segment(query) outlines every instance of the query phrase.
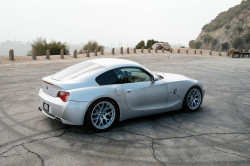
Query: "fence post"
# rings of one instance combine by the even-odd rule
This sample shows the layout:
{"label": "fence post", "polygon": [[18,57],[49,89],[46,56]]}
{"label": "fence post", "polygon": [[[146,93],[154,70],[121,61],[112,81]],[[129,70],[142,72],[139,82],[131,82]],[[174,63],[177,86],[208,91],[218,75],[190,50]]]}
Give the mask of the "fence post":
{"label": "fence post", "polygon": [[164,53],[164,48],[162,48],[162,53]]}
{"label": "fence post", "polygon": [[104,51],[105,50],[101,49],[101,55],[104,55]]}
{"label": "fence post", "polygon": [[141,48],[141,53],[143,53],[143,51],[144,47]]}
{"label": "fence post", "polygon": [[73,55],[74,58],[77,58],[77,49],[75,49]]}
{"label": "fence post", "polygon": [[65,50],[61,49],[61,54],[60,52],[61,58],[62,59],[64,59],[64,51]]}
{"label": "fence post", "polygon": [[121,47],[120,50],[120,54],[123,54],[123,47]]}
{"label": "fence post", "polygon": [[155,48],[155,53],[157,53],[157,48]]}
{"label": "fence post", "polygon": [[94,56],[97,56],[97,49],[95,49],[94,54]]}
{"label": "fence post", "polygon": [[50,59],[50,50],[46,50],[46,59]]}
{"label": "fence post", "polygon": [[211,50],[209,54],[212,55],[212,51]]}
{"label": "fence post", "polygon": [[170,50],[170,53],[172,53],[172,47]]}
{"label": "fence post", "polygon": [[229,52],[227,52],[227,56],[229,56]]}
{"label": "fence post", "polygon": [[14,50],[12,49],[10,49],[9,54],[9,60],[14,60]]}
{"label": "fence post", "polygon": [[115,53],[114,52],[114,48],[112,48],[112,52],[113,56]]}
{"label": "fence post", "polygon": [[219,56],[221,56],[221,52],[219,52]]}
{"label": "fence post", "polygon": [[86,53],[86,57],[90,57],[89,52],[89,50],[87,50]]}
{"label": "fence post", "polygon": [[134,53],[136,53],[136,48],[134,48]]}
{"label": "fence post", "polygon": [[195,49],[194,54],[196,54],[196,50]]}
{"label": "fence post", "polygon": [[201,49],[200,54],[202,54],[202,50]]}
{"label": "fence post", "polygon": [[151,50],[149,49],[151,48],[148,48],[148,52],[149,54]]}
{"label": "fence post", "polygon": [[34,51],[36,50],[32,51],[32,60],[36,60],[36,51]]}
{"label": "fence post", "polygon": [[129,50],[129,46],[127,49],[127,54],[130,54]]}

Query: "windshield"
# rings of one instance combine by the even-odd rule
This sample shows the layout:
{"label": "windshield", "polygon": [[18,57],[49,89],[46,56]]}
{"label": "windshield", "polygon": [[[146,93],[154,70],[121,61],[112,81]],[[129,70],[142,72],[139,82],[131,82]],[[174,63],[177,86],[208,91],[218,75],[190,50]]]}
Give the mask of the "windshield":
{"label": "windshield", "polygon": [[85,73],[93,71],[99,69],[103,68],[102,66],[94,63],[88,62],[84,62],[77,64],[60,71],[51,76],[52,79],[60,81],[64,81],[72,79],[76,77]]}

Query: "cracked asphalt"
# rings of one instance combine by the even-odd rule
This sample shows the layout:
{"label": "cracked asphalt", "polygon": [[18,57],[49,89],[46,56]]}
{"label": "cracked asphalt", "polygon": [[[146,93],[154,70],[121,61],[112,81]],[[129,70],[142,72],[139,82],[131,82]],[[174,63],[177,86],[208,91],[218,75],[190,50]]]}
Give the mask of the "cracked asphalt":
{"label": "cracked asphalt", "polygon": [[119,123],[113,128],[107,132],[101,133],[96,133],[83,126],[72,126],[55,123],[37,109],[39,105],[38,96],[42,77],[50,75],[59,70],[87,59],[82,59],[47,61],[7,64],[0,64],[0,165],[120,165],[218,165],[250,165],[250,58],[240,58],[242,59],[203,55],[166,54],[155,55],[115,55],[110,57],[124,58],[138,62],[152,70],[180,74],[202,81],[206,90],[204,101],[199,110],[195,112],[187,112],[181,110],[150,116],[127,120]]}

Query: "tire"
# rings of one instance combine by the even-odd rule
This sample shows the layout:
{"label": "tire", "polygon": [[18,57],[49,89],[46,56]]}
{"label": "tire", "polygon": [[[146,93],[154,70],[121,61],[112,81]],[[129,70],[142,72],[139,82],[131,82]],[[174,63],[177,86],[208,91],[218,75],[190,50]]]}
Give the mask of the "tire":
{"label": "tire", "polygon": [[118,119],[119,111],[118,113],[118,108],[117,104],[113,101],[109,99],[104,99],[106,98],[97,100],[91,104],[87,111],[85,120],[88,127],[98,132],[101,132],[109,130],[116,122]]}
{"label": "tire", "polygon": [[190,112],[198,110],[201,104],[202,100],[202,93],[199,87],[194,87],[190,88],[186,94],[183,102],[183,106],[185,110]]}

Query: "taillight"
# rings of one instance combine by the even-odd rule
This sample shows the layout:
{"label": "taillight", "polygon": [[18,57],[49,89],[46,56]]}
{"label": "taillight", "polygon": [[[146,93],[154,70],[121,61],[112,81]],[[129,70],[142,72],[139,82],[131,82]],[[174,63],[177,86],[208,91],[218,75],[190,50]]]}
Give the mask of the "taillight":
{"label": "taillight", "polygon": [[57,98],[58,96],[62,101],[67,102],[70,96],[70,93],[69,92],[65,92],[62,91],[58,92]]}

